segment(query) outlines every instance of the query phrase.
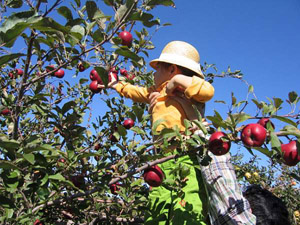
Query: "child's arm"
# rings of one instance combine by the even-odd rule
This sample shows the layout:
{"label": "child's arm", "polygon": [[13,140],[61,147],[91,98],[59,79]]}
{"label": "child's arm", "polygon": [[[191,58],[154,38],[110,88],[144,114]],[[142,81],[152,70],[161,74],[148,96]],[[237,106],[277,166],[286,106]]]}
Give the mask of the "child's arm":
{"label": "child's arm", "polygon": [[185,95],[188,99],[193,99],[199,102],[204,102],[208,101],[213,97],[214,93],[214,89],[212,85],[208,82],[201,78],[196,76],[191,77],[180,74],[178,74],[173,77],[167,85],[166,88],[166,93],[171,96],[174,95],[174,91],[178,90],[178,88],[183,90]]}
{"label": "child's arm", "polygon": [[[149,103],[149,95],[152,89],[151,88],[141,87],[136,86],[129,83],[118,81],[113,77],[112,76],[112,81],[108,83],[107,87],[115,89],[119,94],[127,98],[129,98],[136,102]],[[98,85],[99,88],[105,88],[105,86],[103,85]]]}

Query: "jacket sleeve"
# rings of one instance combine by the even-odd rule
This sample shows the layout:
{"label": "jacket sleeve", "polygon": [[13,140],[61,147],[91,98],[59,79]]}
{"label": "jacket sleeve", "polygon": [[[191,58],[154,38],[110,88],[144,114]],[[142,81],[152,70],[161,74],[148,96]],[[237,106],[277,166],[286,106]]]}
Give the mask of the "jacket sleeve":
{"label": "jacket sleeve", "polygon": [[149,103],[149,95],[152,89],[152,88],[141,87],[137,86],[124,82],[119,82],[116,86],[115,88],[118,93],[122,96],[129,98],[136,102],[147,103]]}
{"label": "jacket sleeve", "polygon": [[214,88],[210,83],[199,77],[195,76],[193,76],[192,80],[192,84],[184,91],[185,95],[188,99],[192,99],[203,103],[208,101],[213,97],[214,93]]}

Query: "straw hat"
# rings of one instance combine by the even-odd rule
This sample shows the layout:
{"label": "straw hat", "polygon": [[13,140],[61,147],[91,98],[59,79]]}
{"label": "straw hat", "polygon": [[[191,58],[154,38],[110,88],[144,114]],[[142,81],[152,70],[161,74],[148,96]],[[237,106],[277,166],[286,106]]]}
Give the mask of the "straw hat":
{"label": "straw hat", "polygon": [[204,76],[201,70],[200,61],[200,56],[198,52],[193,46],[188,43],[181,41],[172,41],[167,44],[162,51],[161,56],[157,59],[155,59],[150,62],[150,66],[155,69],[157,68],[157,63],[160,62],[164,62],[181,66],[193,71],[194,72],[199,76],[204,79]]}

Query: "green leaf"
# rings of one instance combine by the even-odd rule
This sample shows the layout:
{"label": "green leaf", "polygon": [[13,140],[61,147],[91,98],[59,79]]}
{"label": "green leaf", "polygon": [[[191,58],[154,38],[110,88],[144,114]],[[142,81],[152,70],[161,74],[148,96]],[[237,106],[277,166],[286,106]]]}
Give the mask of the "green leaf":
{"label": "green leaf", "polygon": [[78,39],[80,39],[80,40],[84,37],[85,33],[85,29],[81,26],[80,25],[76,25],[71,28],[71,32],[78,34],[75,36],[77,37],[78,35]]}
{"label": "green leaf", "polygon": [[68,7],[64,6],[61,7],[57,9],[58,13],[64,17],[68,20],[73,20],[72,12],[71,11]]}
{"label": "green leaf", "polygon": [[254,89],[253,85],[249,85],[248,89],[248,93],[253,93]]}
{"label": "green leaf", "polygon": [[260,152],[269,157],[273,156],[272,155],[272,151],[269,151],[269,149],[260,147],[253,147],[254,149]]}
{"label": "green leaf", "polygon": [[11,162],[10,161],[6,161],[2,160],[0,162],[0,168],[5,169],[11,169],[16,170],[14,169],[19,170],[21,169],[19,168]]}
{"label": "green leaf", "polygon": [[11,201],[13,200],[2,195],[0,195],[0,205],[4,208],[14,208],[15,206],[13,201]]}
{"label": "green leaf", "polygon": [[275,132],[270,131],[272,132],[270,132],[271,144],[272,148],[280,148],[281,146],[280,140],[279,139],[275,133]]}
{"label": "green leaf", "polygon": [[104,39],[104,33],[99,29],[97,30],[93,33],[91,34],[93,35],[91,35],[94,40],[99,43],[103,41]]}
{"label": "green leaf", "polygon": [[77,105],[74,101],[70,101],[66,103],[65,103],[61,110],[61,111],[63,115],[71,109],[77,106]]}
{"label": "green leaf", "polygon": [[14,13],[4,21],[4,22],[0,28],[0,45],[3,45],[2,44],[7,47],[12,47],[15,41],[23,32],[23,31],[31,25],[41,20],[41,17],[37,16],[37,14],[33,11],[24,11],[26,12],[22,12]]}
{"label": "green leaf", "polygon": [[127,130],[124,128],[125,127],[119,124],[117,125],[118,131],[118,133],[122,136],[126,136],[127,134]]}
{"label": "green leaf", "polygon": [[279,98],[273,98],[275,107],[276,108],[278,109],[281,105],[283,102],[283,100]]}
{"label": "green leaf", "polygon": [[277,116],[272,116],[272,118],[274,118],[286,123],[290,124],[295,127],[297,127],[297,123],[296,123],[290,119],[285,117]]}
{"label": "green leaf", "polygon": [[133,104],[132,109],[136,116],[139,122],[141,122],[143,120],[144,110],[143,108],[136,105],[134,105]]}
{"label": "green leaf", "polygon": [[32,25],[32,28],[34,28],[41,31],[48,32],[56,32],[56,33],[58,36],[60,31],[61,32],[63,36],[63,34],[68,34],[70,33],[70,29],[67,27],[62,25],[57,22],[52,18],[50,18],[46,17],[41,20],[37,22]]}
{"label": "green leaf", "polygon": [[148,5],[153,6],[160,5],[167,6],[171,6],[175,7],[175,3],[171,0],[150,0],[148,4]]}
{"label": "green leaf", "polygon": [[123,5],[120,6],[115,14],[115,19],[116,21],[120,21],[120,19],[124,16],[128,9],[126,5],[127,4]]}
{"label": "green leaf", "polygon": [[5,149],[17,149],[20,145],[20,143],[18,141],[6,139],[7,138],[1,138],[0,141],[0,147],[4,148]]}
{"label": "green leaf", "polygon": [[300,131],[297,127],[289,125],[286,126],[279,132],[283,135],[292,135],[297,137],[300,138]]}
{"label": "green leaf", "polygon": [[0,66],[1,66],[17,58],[20,58],[21,56],[25,56],[25,54],[18,53],[15,53],[6,55],[0,57]]}
{"label": "green leaf", "polygon": [[23,155],[24,159],[25,159],[30,163],[31,163],[33,166],[35,162],[35,158],[34,154],[30,153],[29,154],[25,154]]}
{"label": "green leaf", "polygon": [[296,103],[297,97],[298,99],[298,94],[294,91],[290,92],[289,91],[288,98],[289,96],[289,101],[292,103]]}
{"label": "green leaf", "polygon": [[[22,7],[23,3],[23,0],[7,0],[6,3],[7,1],[7,6],[11,8],[18,8]],[[1,2],[2,2],[1,0],[0,4],[1,6]]]}
{"label": "green leaf", "polygon": [[263,104],[258,102],[256,99],[251,99],[256,105],[260,110],[263,106]]}
{"label": "green leaf", "polygon": [[236,97],[235,98],[233,91],[231,94],[232,105],[235,105],[237,100]]}
{"label": "green leaf", "polygon": [[126,57],[124,58],[129,58],[133,60],[138,61],[141,59],[139,56],[127,49],[122,49],[120,48],[116,50],[115,53],[119,55]]}
{"label": "green leaf", "polygon": [[104,16],[103,14],[98,8],[95,2],[93,1],[87,1],[86,4],[86,8],[89,20],[92,22],[96,19],[98,18],[102,18]]}
{"label": "green leaf", "polygon": [[108,79],[108,72],[102,67],[95,67],[94,69],[96,70],[100,77],[104,85],[107,86],[109,80]]}
{"label": "green leaf", "polygon": [[66,181],[66,179],[59,173],[58,173],[54,175],[50,175],[49,178],[49,179],[54,180],[62,181]]}

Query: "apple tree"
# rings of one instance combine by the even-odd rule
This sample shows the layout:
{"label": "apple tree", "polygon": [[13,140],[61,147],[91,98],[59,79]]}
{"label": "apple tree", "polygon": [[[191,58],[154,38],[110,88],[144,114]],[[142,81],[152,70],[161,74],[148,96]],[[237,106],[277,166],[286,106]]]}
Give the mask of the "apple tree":
{"label": "apple tree", "polygon": [[[129,102],[111,90],[98,88],[98,84],[107,84],[113,76],[136,85],[148,86],[153,85],[152,72],[147,71],[146,60],[149,51],[154,48],[151,37],[158,29],[169,24],[163,24],[151,14],[155,7],[174,6],[173,0],[114,0],[92,1],[71,0],[67,1],[27,0],[5,0],[1,3],[0,52],[0,64],[1,68],[0,81],[1,88],[0,121],[0,198],[0,221],[4,224],[51,224],[135,222],[142,223],[148,201],[149,185],[164,185],[180,195],[189,171],[179,164],[173,171],[178,175],[176,180],[165,180],[157,167],[160,163],[170,160],[174,160],[190,151],[195,151],[201,159],[201,164],[208,164],[210,159],[207,153],[211,145],[207,139],[193,132],[195,126],[205,134],[223,132],[224,136],[216,136],[221,146],[215,148],[218,153],[234,144],[254,155],[259,152],[280,168],[285,177],[293,177],[293,181],[299,182],[299,169],[296,165],[299,161],[299,114],[296,110],[300,98],[295,91],[288,93],[287,103],[291,106],[291,112],[281,116],[284,101],[279,98],[268,99],[268,102],[260,101],[255,97],[253,86],[249,85],[247,99],[238,101],[232,92],[230,108],[224,117],[219,111],[207,116],[208,126],[203,126],[201,115],[197,121],[185,121],[186,130],[183,136],[177,129],[163,129],[160,140],[153,141],[152,135],[161,121],[151,124],[147,106],[143,104]],[[242,72],[227,70],[219,74],[214,65],[204,63],[203,68],[207,80],[211,82],[219,78],[233,77],[244,82]],[[258,120],[266,117],[279,122],[283,126],[274,128],[269,122],[259,132],[251,129],[240,137],[240,133],[249,122],[257,124]],[[180,153],[164,157],[162,153],[168,147],[176,145]],[[255,104],[258,112],[246,111],[249,104]],[[262,145],[252,144],[257,137]],[[292,141],[292,147],[280,145]],[[269,183],[270,187],[274,187],[276,181]],[[299,193],[299,189],[293,188],[293,193]],[[100,103],[101,111],[95,113]],[[215,104],[227,104],[221,100]],[[158,145],[162,151],[155,151]]]}

